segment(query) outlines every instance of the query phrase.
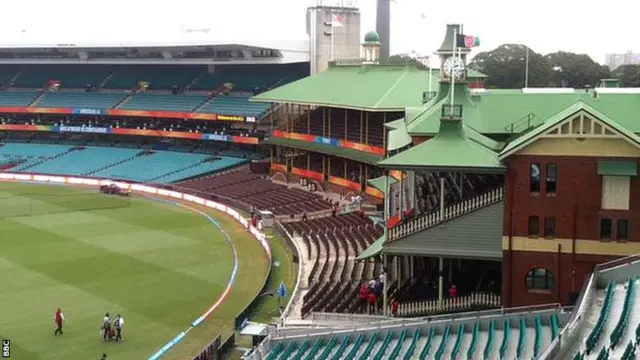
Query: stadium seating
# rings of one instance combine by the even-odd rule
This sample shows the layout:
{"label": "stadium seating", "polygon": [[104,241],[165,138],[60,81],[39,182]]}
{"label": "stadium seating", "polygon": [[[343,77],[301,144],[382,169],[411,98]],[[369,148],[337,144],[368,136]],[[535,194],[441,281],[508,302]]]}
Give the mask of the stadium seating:
{"label": "stadium seating", "polygon": [[220,95],[222,96],[213,97],[202,106],[197,112],[202,113],[212,113],[224,115],[233,115],[253,117],[261,117],[272,105],[267,103],[250,102],[248,96],[239,96],[234,95],[228,96]]}
{"label": "stadium seating", "polygon": [[337,115],[335,111],[331,114],[334,121],[331,121],[330,127],[323,131],[323,123],[322,118],[329,115],[322,108],[312,111],[310,118],[304,115],[297,119],[294,124],[294,131],[300,133],[309,133],[313,135],[344,139],[355,142],[368,144],[381,147],[383,143],[383,134],[384,130],[383,123],[383,117],[374,113],[368,114],[368,127],[364,122],[361,129],[361,116],[359,111],[353,110],[346,110],[347,125],[345,128],[345,110],[339,110]]}
{"label": "stadium seating", "polygon": [[51,174],[87,175],[93,171],[117,162],[131,159],[135,157],[139,150],[131,149],[120,149],[105,147],[85,147],[70,152],[66,155],[45,162],[29,169],[30,172]]}
{"label": "stadium seating", "polygon": [[38,101],[31,105],[41,107],[78,108],[78,107],[89,108],[107,109],[113,107],[124,98],[124,94],[110,93],[100,93],[72,92],[62,91],[60,92],[45,93]]}
{"label": "stadium seating", "polygon": [[587,338],[586,343],[586,350],[589,354],[595,347],[601,338],[610,314],[613,296],[615,291],[615,283],[611,282],[607,287],[605,296],[599,318],[596,323],[590,334]]}
{"label": "stadium seating", "polygon": [[99,86],[109,75],[113,70],[110,66],[104,65],[57,65],[55,66],[45,65],[24,66],[20,71],[19,75],[13,82],[13,87],[24,88],[40,88],[52,80],[60,81],[60,87],[64,89],[83,89],[89,84]]}
{"label": "stadium seating", "polygon": [[308,260],[312,261],[313,266],[308,278],[309,290],[303,297],[302,317],[312,311],[345,312],[357,312],[358,302],[357,292],[362,281],[368,281],[381,272],[381,264],[368,262],[356,262],[354,258],[382,235],[383,229],[375,225],[368,219],[355,214],[348,214],[334,217],[319,218],[300,222],[283,223],[283,225],[288,232],[301,237],[305,244]]}
{"label": "stadium seating", "polygon": [[148,180],[155,183],[171,183],[201,175],[207,173],[223,171],[240,165],[248,162],[247,160],[238,158],[232,158],[224,157],[214,161],[201,162],[187,168],[183,168]]}
{"label": "stadium seating", "polygon": [[207,192],[238,200],[262,210],[268,210],[277,215],[301,214],[330,209],[332,204],[317,196],[305,191],[297,189],[289,189],[284,186],[275,184],[259,175],[243,171],[235,171],[224,174],[200,178],[179,183],[180,186],[202,192]]}
{"label": "stadium seating", "polygon": [[188,112],[192,112],[206,101],[207,97],[203,95],[182,95],[160,94],[145,93],[133,95],[117,108],[127,110],[154,110],[165,111]]}
{"label": "stadium seating", "polygon": [[[217,89],[227,82],[233,84],[234,91],[246,91],[253,92],[256,88],[265,89],[270,87],[281,80],[286,76],[291,73],[291,68],[287,66],[257,67],[253,66],[235,66],[225,67],[221,66],[216,68],[216,72],[204,74],[197,79],[188,87],[192,90],[208,90]],[[289,75],[293,77],[296,75]]]}
{"label": "stadium seating", "polygon": [[189,67],[165,65],[159,65],[153,66],[141,65],[139,66],[134,66],[118,67],[113,74],[105,83],[103,88],[114,89],[131,89],[137,86],[141,82],[147,82],[150,89],[163,90],[171,90],[173,86],[187,86],[205,70],[200,67]]}
{"label": "stadium seating", "polygon": [[[407,360],[422,359],[454,360],[459,359],[536,359],[534,352],[535,344],[527,338],[526,324],[534,318],[539,316],[541,339],[541,348],[547,347],[551,343],[550,328],[552,314],[546,312],[532,314],[522,313],[521,317],[506,318],[502,321],[496,314],[488,315],[488,324],[483,320],[471,320],[477,317],[468,317],[456,325],[444,316],[436,321],[438,325],[431,326],[431,321],[417,320],[400,325],[390,324],[385,325],[376,323],[364,324],[355,335],[346,327],[333,329],[329,339],[324,336],[329,333],[285,336],[271,339],[276,342],[271,350],[266,355],[266,359],[332,359],[336,358],[347,359],[403,359]],[[518,330],[512,330],[510,326],[501,328],[507,340],[504,350],[492,348],[496,320],[509,324],[513,322],[518,324]],[[483,358],[476,355],[478,346],[484,346]],[[512,331],[518,332],[517,338],[510,335]]]}
{"label": "stadium seating", "polygon": [[12,144],[5,144],[0,147],[0,157],[5,163],[9,162],[15,165],[10,168],[5,168],[5,170],[20,171],[31,167],[35,165],[61,155],[69,151],[72,147],[64,145],[46,145],[24,144],[10,143]]}
{"label": "stadium seating", "polygon": [[0,69],[0,86],[3,86],[10,82],[19,72],[19,68],[17,66],[7,65],[3,65]]}
{"label": "stadium seating", "polygon": [[25,107],[30,105],[38,96],[40,94],[39,91],[33,90],[27,91],[4,91],[0,92],[0,107]]}

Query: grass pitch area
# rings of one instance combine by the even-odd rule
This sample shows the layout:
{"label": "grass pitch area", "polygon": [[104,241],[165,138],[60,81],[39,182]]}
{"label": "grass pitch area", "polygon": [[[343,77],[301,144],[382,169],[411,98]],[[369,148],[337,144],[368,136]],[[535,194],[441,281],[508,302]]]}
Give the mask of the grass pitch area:
{"label": "grass pitch area", "polygon": [[[203,216],[175,205],[135,196],[128,198],[98,194],[98,190],[59,186],[0,182],[0,338],[12,340],[12,358],[23,360],[47,359],[56,360],[98,359],[105,351],[111,360],[145,359],[187,327],[220,297],[230,278],[233,267],[233,251],[221,233]],[[230,298],[203,325],[188,334],[181,345],[166,358],[185,358],[202,348],[215,335],[229,330],[234,316],[256,295],[269,264],[259,244],[230,218],[208,209],[230,234],[240,253],[240,270]],[[126,321],[123,343],[103,343],[98,334],[105,311],[113,315],[121,313]],[[53,315],[56,307],[62,307],[66,317],[63,336],[54,337]]]}

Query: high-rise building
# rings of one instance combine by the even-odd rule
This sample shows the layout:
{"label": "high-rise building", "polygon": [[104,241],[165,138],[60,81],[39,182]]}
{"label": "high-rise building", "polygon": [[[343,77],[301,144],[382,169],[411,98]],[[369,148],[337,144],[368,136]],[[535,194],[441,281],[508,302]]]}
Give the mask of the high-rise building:
{"label": "high-rise building", "polygon": [[623,65],[640,64],[640,53],[633,53],[630,49],[626,53],[620,54],[606,54],[606,64],[612,71],[618,67]]}

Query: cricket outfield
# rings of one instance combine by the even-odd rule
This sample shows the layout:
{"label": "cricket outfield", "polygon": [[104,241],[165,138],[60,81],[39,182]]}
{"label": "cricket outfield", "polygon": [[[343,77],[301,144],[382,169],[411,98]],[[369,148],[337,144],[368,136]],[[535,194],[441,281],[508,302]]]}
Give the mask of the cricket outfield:
{"label": "cricket outfield", "polygon": [[[0,338],[11,340],[11,357],[22,360],[51,359],[79,360],[98,358],[106,352],[111,360],[146,359],[179,333],[185,330],[220,298],[231,279],[234,266],[234,250],[220,230],[202,212],[213,217],[228,234],[237,251],[238,269],[232,291],[219,308],[199,327],[189,332],[179,346],[168,353],[166,359],[183,359],[195,354],[219,333],[225,335],[232,331],[233,318],[259,293],[269,266],[269,261],[260,243],[232,218],[215,210],[192,204],[178,205],[141,196],[123,197],[98,194],[97,189],[50,185],[13,183],[0,183],[0,312]],[[126,320],[123,343],[102,343],[98,333],[105,312],[122,314]],[[53,311],[59,307],[63,309],[66,319],[63,336],[54,337]]]}

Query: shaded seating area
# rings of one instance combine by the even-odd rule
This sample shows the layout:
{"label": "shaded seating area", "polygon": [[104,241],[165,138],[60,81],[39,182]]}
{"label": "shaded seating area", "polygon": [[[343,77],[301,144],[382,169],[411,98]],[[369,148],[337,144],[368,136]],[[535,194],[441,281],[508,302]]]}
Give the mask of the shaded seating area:
{"label": "shaded seating area", "polygon": [[[347,140],[359,143],[364,143],[379,147],[383,147],[383,137],[384,130],[382,114],[373,113],[363,116],[360,111],[340,109],[327,109],[319,108],[312,111],[309,120],[306,115],[297,119],[294,124],[294,132],[303,133],[308,133],[314,135]],[[323,116],[328,119],[331,115],[331,121],[325,121],[323,126]],[[363,119],[368,116],[368,126]]]}
{"label": "shaded seating area", "polygon": [[59,92],[45,93],[33,106],[43,107],[66,108],[75,108],[73,107],[108,109],[113,107],[124,98],[124,94],[110,93],[80,92],[70,92],[63,91]]}
{"label": "shaded seating area", "polygon": [[260,117],[271,108],[271,104],[266,103],[250,102],[248,96],[236,95],[220,95],[212,98],[199,108],[197,112],[202,113],[213,113],[223,115],[234,115],[252,117]]}
{"label": "shaded seating area", "polygon": [[122,66],[115,68],[112,76],[105,82],[103,87],[109,89],[131,89],[137,86],[141,82],[147,82],[150,89],[161,90],[171,90],[173,86],[186,86],[204,72],[204,69],[197,67],[183,66],[161,65],[147,66],[149,65],[138,65],[136,66],[130,65],[128,66]]}
{"label": "shaded seating area", "polygon": [[20,74],[13,82],[13,87],[32,88],[40,88],[52,80],[57,80],[60,84],[60,88],[67,89],[84,89],[87,84],[98,86],[114,71],[112,67],[107,65],[92,65],[84,64],[80,66],[76,64],[71,65],[63,64],[53,66],[49,65],[25,65],[15,71]]}
{"label": "shaded seating area", "polygon": [[307,260],[313,264],[311,272],[308,277],[309,291],[303,296],[302,317],[313,311],[334,312],[345,312],[349,313],[358,311],[358,292],[360,284],[364,281],[369,281],[382,272],[381,264],[372,262],[355,262],[356,257],[382,235],[383,229],[378,226],[374,226],[371,220],[354,213],[345,215],[333,216],[298,222],[284,223],[283,225],[290,234],[301,237],[305,244]]}
{"label": "shaded seating area", "polygon": [[132,95],[118,107],[118,109],[129,110],[156,110],[165,111],[188,112],[192,112],[206,101],[207,97],[203,95],[185,95],[161,94],[145,93]]}
{"label": "shaded seating area", "polygon": [[36,99],[40,92],[36,90],[21,90],[19,91],[0,91],[0,107],[27,107]]}
{"label": "shaded seating area", "polygon": [[260,175],[249,172],[245,170],[241,170],[227,173],[199,178],[179,183],[180,186],[203,192],[207,192],[240,201],[259,209],[272,211],[276,215],[287,215],[307,213],[330,209],[333,204],[307,191],[276,184]]}

